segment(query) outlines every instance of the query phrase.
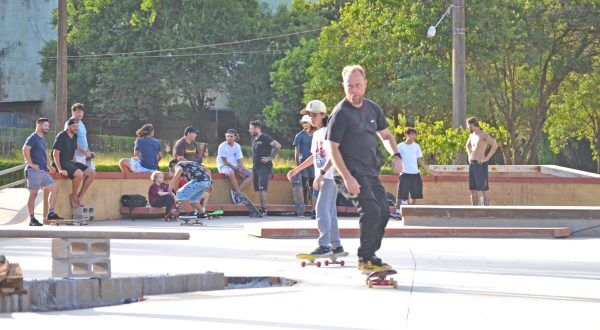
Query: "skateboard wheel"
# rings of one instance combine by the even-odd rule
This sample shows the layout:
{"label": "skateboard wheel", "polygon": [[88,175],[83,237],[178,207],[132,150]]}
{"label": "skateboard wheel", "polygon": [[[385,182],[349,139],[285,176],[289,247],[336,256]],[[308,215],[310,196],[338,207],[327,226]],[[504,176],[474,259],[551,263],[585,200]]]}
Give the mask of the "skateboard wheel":
{"label": "skateboard wheel", "polygon": [[325,260],[324,263],[325,266],[329,266],[329,261],[327,260]]}
{"label": "skateboard wheel", "polygon": [[306,262],[302,261],[301,263],[301,267],[305,267],[306,266]]}
{"label": "skateboard wheel", "polygon": [[316,266],[319,267],[321,267],[321,263],[319,260],[317,263],[316,261]]}
{"label": "skateboard wheel", "polygon": [[343,267],[344,267],[345,263],[342,259],[340,262],[340,266]]}

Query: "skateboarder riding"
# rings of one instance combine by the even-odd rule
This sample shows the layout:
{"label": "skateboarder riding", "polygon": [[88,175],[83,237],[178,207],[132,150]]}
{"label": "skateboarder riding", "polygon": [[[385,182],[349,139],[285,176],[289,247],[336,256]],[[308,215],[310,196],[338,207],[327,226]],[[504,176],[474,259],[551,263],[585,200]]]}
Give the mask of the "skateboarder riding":
{"label": "skateboarder riding", "polygon": [[360,246],[357,253],[359,258],[359,267],[363,272],[391,268],[374,254],[380,248],[385,228],[390,217],[390,213],[385,191],[379,179],[380,161],[378,138],[382,140],[383,144],[390,155],[393,155],[392,170],[399,172],[401,156],[396,152],[396,143],[390,131],[382,109],[374,102],[363,97],[367,86],[365,70],[358,65],[344,67],[342,74],[345,98],[337,104],[332,113],[327,134],[333,163],[341,178],[336,178],[360,214]]}
{"label": "skateboarder riding", "polygon": [[177,190],[175,197],[175,203],[183,203],[183,209],[188,209],[190,204],[198,213],[197,218],[207,218],[206,212],[200,205],[199,200],[209,196],[207,195],[213,191],[213,187],[211,177],[204,169],[204,167],[193,161],[179,161],[175,167],[175,173],[172,178],[167,191],[172,192],[178,185],[180,176],[184,176],[188,182],[184,186]]}

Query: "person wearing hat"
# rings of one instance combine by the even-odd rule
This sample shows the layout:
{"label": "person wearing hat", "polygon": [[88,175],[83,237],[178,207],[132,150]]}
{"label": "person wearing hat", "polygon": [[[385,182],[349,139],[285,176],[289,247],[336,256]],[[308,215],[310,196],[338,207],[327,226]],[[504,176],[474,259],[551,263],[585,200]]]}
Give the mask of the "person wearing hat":
{"label": "person wearing hat", "polygon": [[[297,166],[299,165],[311,156],[311,147],[313,132],[314,130],[311,124],[311,117],[305,113],[300,120],[300,124],[303,128],[303,130],[297,133],[294,139],[292,146],[294,147],[295,155],[295,161]],[[312,187],[315,175],[314,168],[311,166],[301,171],[303,193],[305,205],[309,204],[309,200],[312,205]],[[314,219],[314,204],[313,207],[313,212],[310,217]]]}
{"label": "person wearing hat", "polygon": [[317,257],[324,257],[334,255],[339,256],[343,256],[347,255],[341,244],[337,216],[336,200],[338,191],[337,186],[334,180],[333,171],[328,145],[325,138],[327,130],[327,114],[325,104],[319,100],[311,100],[301,113],[309,116],[312,126],[315,130],[312,136],[311,150],[312,154],[303,162],[299,166],[288,172],[287,177],[290,181],[303,170],[310,167],[313,168],[316,176],[313,185],[313,189],[320,191],[316,200],[316,217],[319,231],[318,246],[311,254]]}
{"label": "person wearing hat", "polygon": [[203,146],[199,146],[195,141],[197,137],[198,131],[197,129],[191,126],[187,126],[184,131],[184,136],[177,141],[176,142],[173,148],[173,158],[177,159],[180,161],[188,160],[197,162],[198,164],[202,164],[202,159],[204,154],[204,150]]}
{"label": "person wearing hat", "polygon": [[[67,121],[67,129],[61,132],[56,136],[51,155],[52,165],[62,176],[72,178],[72,191],[70,198],[72,208],[83,207],[83,200],[85,193],[88,189],[93,181],[95,176],[95,171],[84,164],[74,161],[77,145],[78,119],[72,118]],[[81,189],[78,188],[81,183]]]}
{"label": "person wearing hat", "polygon": [[[71,119],[75,119],[79,121],[77,135],[77,149],[75,152],[75,160],[76,162],[84,164],[93,170],[95,170],[95,166],[92,159],[95,155],[94,153],[90,151],[87,138],[87,129],[82,120],[84,116],[84,105],[81,103],[74,103],[71,108]],[[68,119],[64,126],[64,130],[66,130],[68,125]]]}
{"label": "person wearing hat", "polygon": [[[239,194],[245,187],[251,183],[253,179],[252,175],[252,171],[245,167],[242,161],[243,157],[241,146],[236,142],[239,138],[239,135],[235,129],[229,129],[225,134],[225,141],[219,145],[216,160],[219,173],[222,173],[229,178],[232,189],[230,191],[233,203],[238,205],[241,201]],[[238,185],[236,175],[242,179],[242,183]]]}

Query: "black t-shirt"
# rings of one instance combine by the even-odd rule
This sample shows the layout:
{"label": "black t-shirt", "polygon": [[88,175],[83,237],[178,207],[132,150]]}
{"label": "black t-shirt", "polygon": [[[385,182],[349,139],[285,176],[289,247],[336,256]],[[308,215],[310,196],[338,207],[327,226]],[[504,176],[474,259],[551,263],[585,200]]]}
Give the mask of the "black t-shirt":
{"label": "black t-shirt", "polygon": [[270,157],[272,149],[272,147],[270,144],[273,140],[273,138],[266,134],[261,134],[258,138],[252,139],[252,154],[253,164],[254,168],[261,167],[272,167],[272,162],[263,163],[261,160],[262,157]]}
{"label": "black t-shirt", "polygon": [[[60,163],[62,168],[62,164],[72,161],[74,156],[75,151],[77,147],[77,136],[73,134],[73,138],[70,138],[67,131],[61,131],[56,137],[54,142],[53,149],[60,150]],[[53,153],[51,153],[52,164],[56,164]]]}
{"label": "black t-shirt", "polygon": [[327,139],[340,144],[339,149],[343,159],[347,167],[353,176],[367,175],[378,176],[381,165],[381,159],[379,149],[379,139],[377,132],[387,128],[388,126],[384,113],[378,105],[372,101],[365,99],[361,108],[355,108],[344,98],[334,109],[328,123]]}

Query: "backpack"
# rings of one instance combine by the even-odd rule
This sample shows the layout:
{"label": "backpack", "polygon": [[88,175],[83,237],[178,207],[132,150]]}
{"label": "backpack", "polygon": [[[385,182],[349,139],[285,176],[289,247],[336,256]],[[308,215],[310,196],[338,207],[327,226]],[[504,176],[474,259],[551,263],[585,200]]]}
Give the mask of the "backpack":
{"label": "backpack", "polygon": [[336,202],[336,206],[347,206],[352,207],[353,205],[351,201],[347,198],[340,192],[339,191],[337,197]]}
{"label": "backpack", "polygon": [[138,207],[145,207],[148,203],[146,197],[138,194],[134,194],[136,195],[122,195],[121,198],[121,205],[125,207],[131,207],[129,208]]}

